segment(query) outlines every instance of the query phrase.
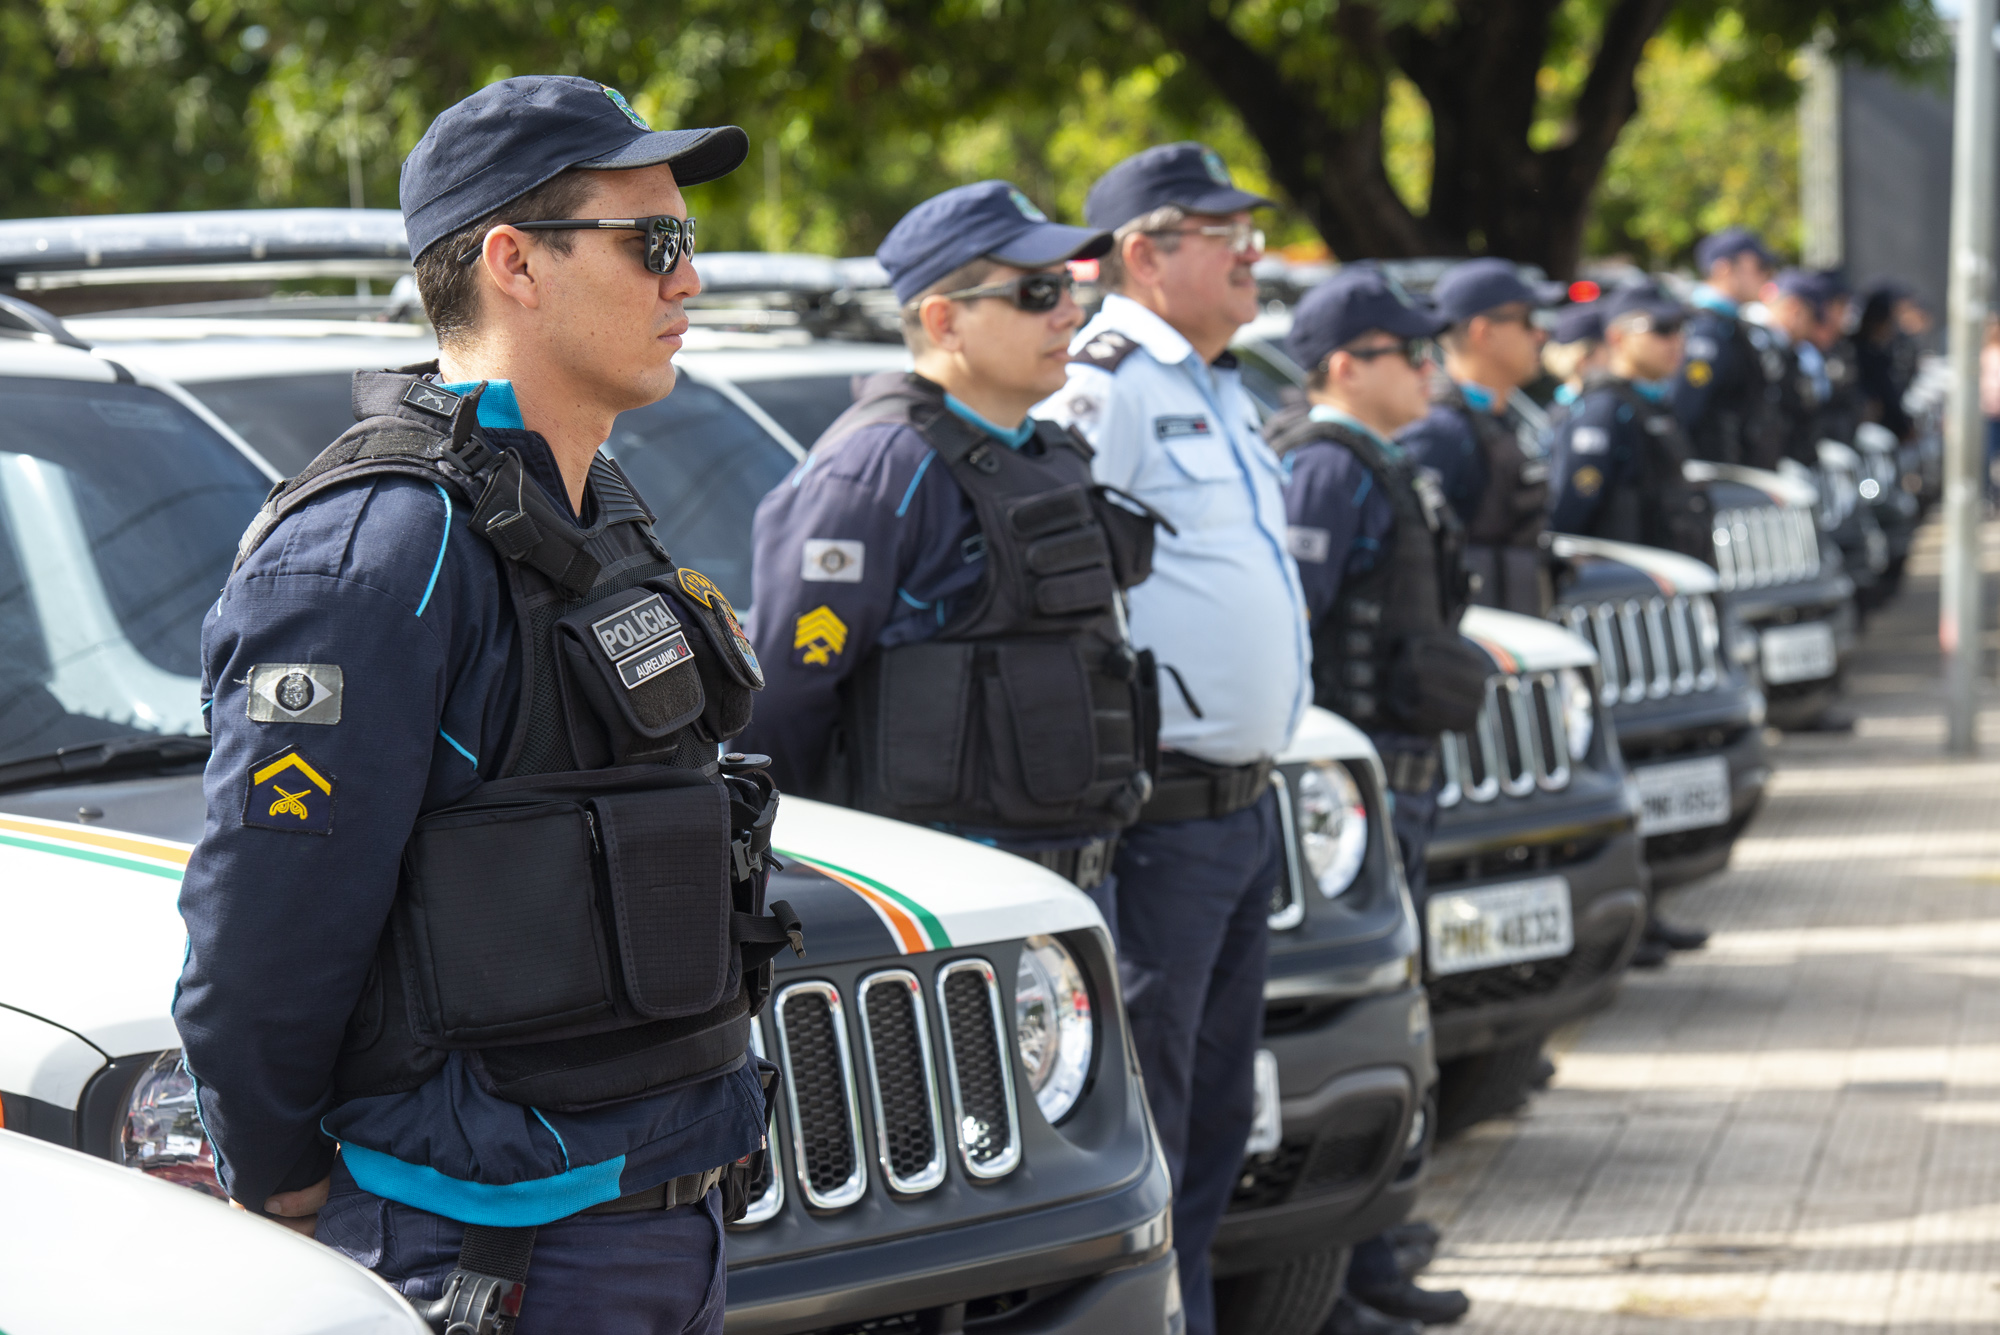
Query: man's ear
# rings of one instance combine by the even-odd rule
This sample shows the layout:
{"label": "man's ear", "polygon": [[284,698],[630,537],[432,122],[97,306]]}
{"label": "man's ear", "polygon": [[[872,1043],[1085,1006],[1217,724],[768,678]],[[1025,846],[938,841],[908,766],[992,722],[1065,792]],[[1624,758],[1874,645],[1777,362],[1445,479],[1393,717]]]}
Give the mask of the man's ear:
{"label": "man's ear", "polygon": [[955,352],[962,343],[957,330],[958,303],[939,296],[925,298],[919,308],[919,319],[931,347]]}
{"label": "man's ear", "polygon": [[530,240],[526,234],[510,226],[500,224],[489,231],[482,246],[480,265],[486,280],[502,298],[511,300],[528,309],[539,308],[541,295],[540,268],[548,262],[548,251]]}
{"label": "man's ear", "polygon": [[1125,271],[1137,284],[1144,286],[1156,286],[1160,270],[1160,250],[1154,238],[1143,232],[1136,232],[1124,238],[1119,244],[1121,260]]}

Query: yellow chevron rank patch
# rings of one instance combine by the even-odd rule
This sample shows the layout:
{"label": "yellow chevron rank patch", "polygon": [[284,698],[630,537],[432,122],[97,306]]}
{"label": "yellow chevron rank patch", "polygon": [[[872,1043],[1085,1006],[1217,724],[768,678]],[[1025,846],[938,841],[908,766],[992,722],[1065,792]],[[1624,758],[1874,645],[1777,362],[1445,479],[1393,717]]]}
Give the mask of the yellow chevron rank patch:
{"label": "yellow chevron rank patch", "polygon": [[821,606],[800,616],[796,622],[794,647],[805,651],[801,660],[802,664],[830,665],[832,657],[842,653],[849,629],[828,605]]}
{"label": "yellow chevron rank patch", "polygon": [[293,745],[255,762],[251,767],[242,824],[294,833],[330,834],[335,781],[316,767]]}

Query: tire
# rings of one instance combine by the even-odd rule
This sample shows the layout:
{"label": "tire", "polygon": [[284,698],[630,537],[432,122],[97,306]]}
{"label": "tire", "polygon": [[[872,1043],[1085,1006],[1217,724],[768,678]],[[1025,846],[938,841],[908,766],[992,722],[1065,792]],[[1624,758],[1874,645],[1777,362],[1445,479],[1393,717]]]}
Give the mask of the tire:
{"label": "tire", "polygon": [[1348,1256],[1345,1247],[1295,1256],[1270,1269],[1232,1276],[1215,1282],[1215,1310],[1217,1335],[1315,1335],[1324,1326],[1341,1292]]}
{"label": "tire", "polygon": [[1539,1036],[1528,1042],[1442,1063],[1440,1067],[1437,1139],[1446,1140],[1485,1120],[1511,1114],[1529,1099],[1543,1041]]}

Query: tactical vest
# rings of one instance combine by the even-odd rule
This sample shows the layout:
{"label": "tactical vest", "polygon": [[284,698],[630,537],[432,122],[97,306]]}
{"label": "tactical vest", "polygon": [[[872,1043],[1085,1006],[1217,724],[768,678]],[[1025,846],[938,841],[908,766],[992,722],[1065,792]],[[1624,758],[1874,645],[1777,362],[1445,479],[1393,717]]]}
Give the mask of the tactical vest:
{"label": "tactical vest", "polygon": [[1692,453],[1671,404],[1649,400],[1628,380],[1613,376],[1592,377],[1585,395],[1610,394],[1630,413],[1641,446],[1634,483],[1606,494],[1588,528],[1592,536],[1670,550],[1713,564],[1713,506],[1707,490],[1686,480],[1684,466]]}
{"label": "tactical vest", "polygon": [[842,691],[850,799],[862,809],[916,823],[1029,832],[1050,837],[1101,835],[1132,823],[1149,794],[1157,767],[1158,679],[1151,654],[1133,651],[1117,595],[1150,573],[1154,520],[1109,500],[1090,477],[1090,447],[1068,429],[1043,420],[1028,444],[1013,449],[948,411],[940,388],[919,376],[890,374],[864,381],[859,401],[828,430],[828,440],[871,422],[905,423],[925,438],[974,507],[985,568],[977,588],[931,640],[873,649]]}
{"label": "tactical vest", "polygon": [[[1349,450],[1394,508],[1391,543],[1371,570],[1342,580],[1339,599],[1313,626],[1314,701],[1369,731],[1398,730],[1424,735],[1470,727],[1475,721],[1492,663],[1456,633],[1469,594],[1463,529],[1432,475],[1401,456],[1391,456],[1375,439],[1346,425],[1314,421],[1304,405],[1284,409],[1266,424],[1265,435],[1280,456],[1316,440],[1330,441]],[[1341,561],[1345,554],[1334,552],[1327,559]]]}
{"label": "tactical vest", "polygon": [[1515,427],[1499,414],[1473,408],[1456,384],[1440,376],[1432,401],[1459,414],[1469,425],[1487,469],[1488,481],[1471,520],[1465,524],[1466,564],[1477,581],[1471,598],[1477,603],[1538,617],[1545,614],[1553,594],[1545,540],[1549,489],[1548,462],[1524,447]]}
{"label": "tactical vest", "polygon": [[762,670],[727,601],[704,576],[676,567],[652,530],[653,517],[614,462],[599,456],[588,477],[583,526],[550,502],[512,453],[493,450],[475,427],[478,390],[460,397],[422,378],[432,365],[355,376],[356,423],[300,474],[275,489],[239,544],[239,567],[284,517],[330,489],[363,478],[398,474],[446,487],[470,508],[470,525],[499,555],[515,613],[522,692],[497,775],[451,806],[422,814],[404,851],[396,900],[334,1071],[340,1098],[413,1090],[434,1075],[456,1049],[489,1094],[545,1109],[575,1110],[662,1091],[733,1070],[744,1062],[752,1018],[770,989],[770,959],[787,943],[800,950],[799,923],[786,904],[762,904],[777,794],[762,772],[718,762],[718,744],[746,726]]}

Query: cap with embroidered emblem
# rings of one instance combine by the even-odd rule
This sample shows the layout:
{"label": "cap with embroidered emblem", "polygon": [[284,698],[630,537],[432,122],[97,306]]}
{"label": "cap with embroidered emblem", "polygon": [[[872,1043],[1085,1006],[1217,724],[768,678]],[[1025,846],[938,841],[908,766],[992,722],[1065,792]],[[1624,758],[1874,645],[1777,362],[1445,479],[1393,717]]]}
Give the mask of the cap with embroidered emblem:
{"label": "cap with embroidered emblem", "polygon": [[876,252],[877,260],[889,274],[898,302],[907,302],[957,269],[982,257],[1024,269],[1038,269],[1073,259],[1096,258],[1109,250],[1112,240],[1106,231],[1054,223],[1017,188],[1007,181],[991,180],[948,190],[916,206],[893,227]]}
{"label": "cap with embroidered emblem", "polygon": [[622,170],[668,163],[682,188],[710,181],[732,172],[747,156],[748,136],[736,126],[653,131],[616,89],[581,77],[536,75],[504,79],[477,91],[438,115],[403,165],[399,192],[412,261],[447,235],[476,222],[567,169]]}
{"label": "cap with embroidered emblem", "polygon": [[1175,205],[1191,213],[1220,216],[1250,209],[1275,206],[1272,200],[1236,187],[1220,155],[1204,144],[1188,141],[1149,148],[1115,165],[1091,187],[1085,203],[1085,217],[1092,226],[1113,229],[1166,205]]}

